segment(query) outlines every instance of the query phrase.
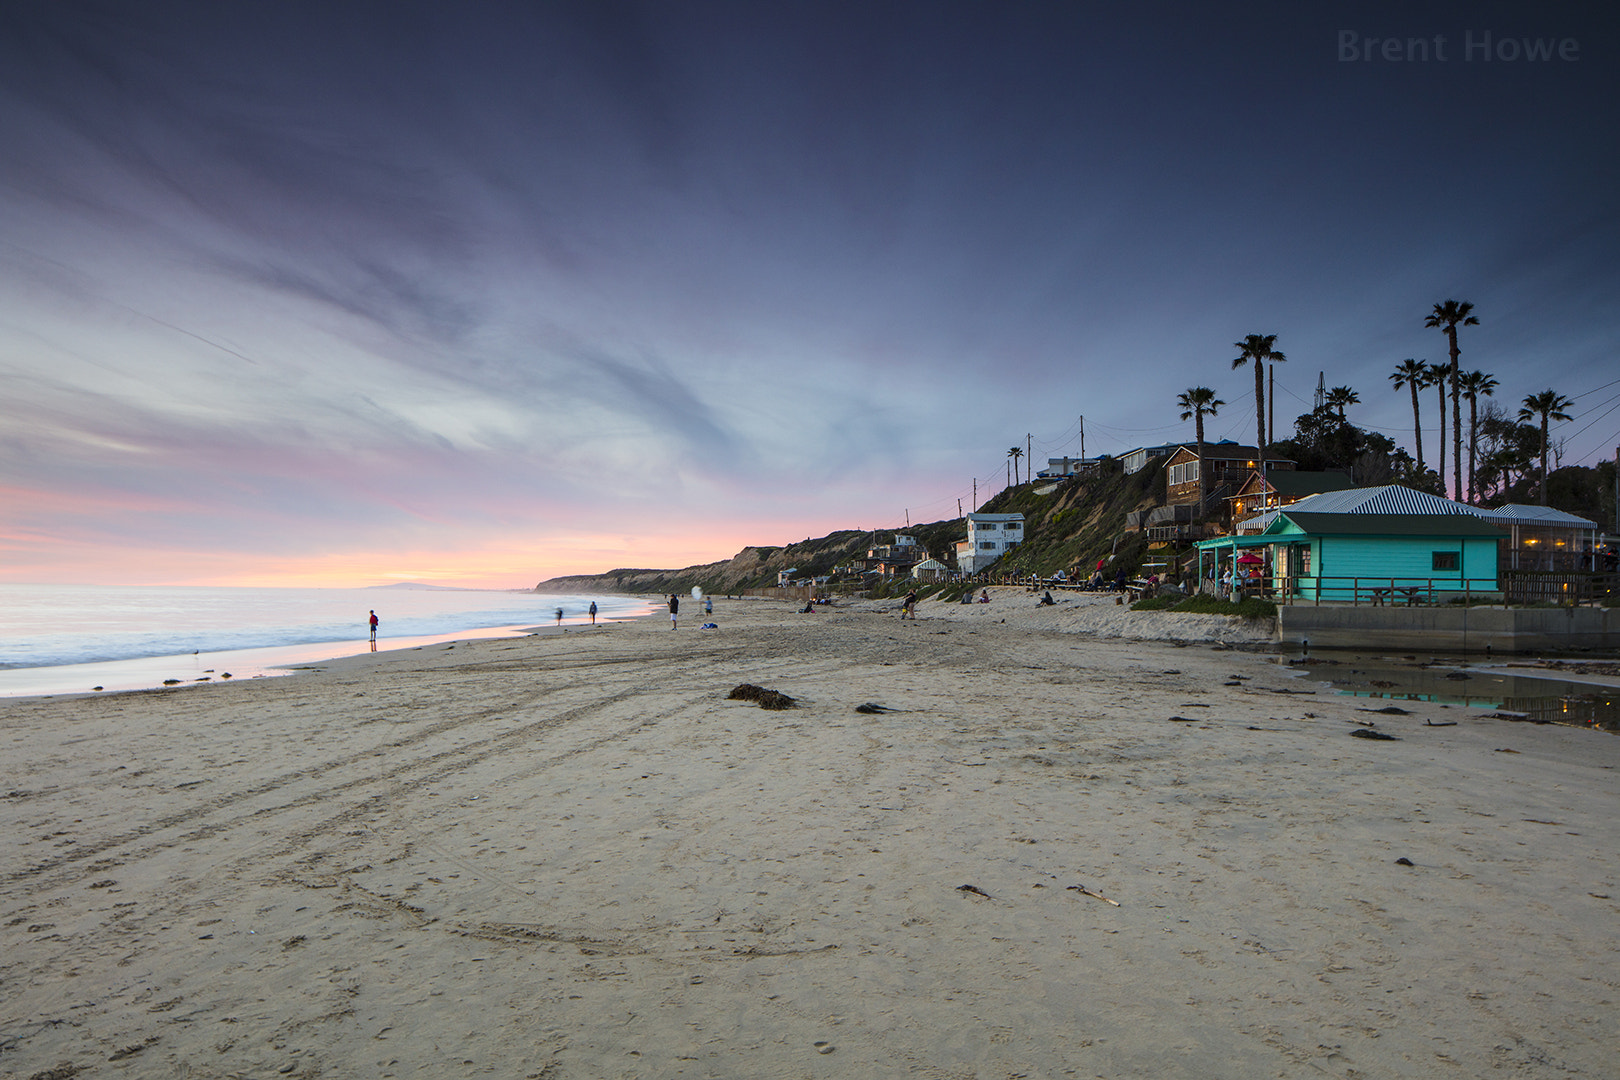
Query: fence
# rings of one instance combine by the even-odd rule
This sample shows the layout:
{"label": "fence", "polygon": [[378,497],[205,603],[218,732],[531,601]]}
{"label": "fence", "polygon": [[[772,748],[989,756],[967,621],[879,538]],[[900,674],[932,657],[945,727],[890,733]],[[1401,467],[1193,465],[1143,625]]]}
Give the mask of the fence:
{"label": "fence", "polygon": [[1505,571],[1501,574],[1503,590],[1509,602],[1526,604],[1537,603],[1553,603],[1572,606],[1589,603],[1598,603],[1614,598],[1620,585],[1620,575],[1609,573],[1542,571]]}

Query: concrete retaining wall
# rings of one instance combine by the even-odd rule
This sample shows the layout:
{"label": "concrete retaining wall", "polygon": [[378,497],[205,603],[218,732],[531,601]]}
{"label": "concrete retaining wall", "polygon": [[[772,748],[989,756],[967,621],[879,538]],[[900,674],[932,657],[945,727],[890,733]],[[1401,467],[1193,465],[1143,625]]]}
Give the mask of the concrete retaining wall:
{"label": "concrete retaining wall", "polygon": [[1590,607],[1554,608],[1449,607],[1291,606],[1279,607],[1278,634],[1280,643],[1295,647],[1307,642],[1311,647],[1484,652],[1504,653],[1556,650],[1620,649],[1620,611]]}

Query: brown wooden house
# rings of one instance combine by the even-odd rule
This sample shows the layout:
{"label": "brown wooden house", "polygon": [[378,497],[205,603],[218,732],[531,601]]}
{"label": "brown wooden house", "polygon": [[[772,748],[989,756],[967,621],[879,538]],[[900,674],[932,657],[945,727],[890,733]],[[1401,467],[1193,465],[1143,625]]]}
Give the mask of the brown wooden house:
{"label": "brown wooden house", "polygon": [[[1213,505],[1220,506],[1220,500],[1231,496],[1258,466],[1258,453],[1255,447],[1224,440],[1220,442],[1205,442],[1202,463],[1197,454],[1197,444],[1183,444],[1172,453],[1165,465],[1168,505],[1185,505],[1198,503],[1201,471],[1207,469],[1209,474],[1207,494]],[[1292,471],[1296,465],[1292,460],[1267,457],[1267,471]]]}
{"label": "brown wooden house", "polygon": [[[1243,522],[1267,511],[1289,506],[1312,495],[1350,489],[1355,486],[1347,474],[1337,471],[1293,471],[1280,470],[1262,478],[1258,472],[1251,472],[1234,494],[1229,497],[1233,527],[1239,530]],[[1261,532],[1269,520],[1242,530],[1246,532]]]}

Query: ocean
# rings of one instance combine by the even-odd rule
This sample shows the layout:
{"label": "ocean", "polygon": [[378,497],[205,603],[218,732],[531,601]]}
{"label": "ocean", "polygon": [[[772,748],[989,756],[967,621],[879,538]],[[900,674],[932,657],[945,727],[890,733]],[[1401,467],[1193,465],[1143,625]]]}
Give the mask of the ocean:
{"label": "ocean", "polygon": [[601,621],[641,616],[654,608],[646,599],[621,596],[554,595],[526,592],[385,587],[359,589],[182,587],[118,587],[0,584],[0,696],[109,691],[188,683],[286,674],[285,667],[369,651],[368,612],[375,610],[380,620],[377,649],[396,649],[461,638],[515,635],[532,628],[556,626],[556,609],[563,608],[565,627],[589,622],[588,607],[595,600]]}

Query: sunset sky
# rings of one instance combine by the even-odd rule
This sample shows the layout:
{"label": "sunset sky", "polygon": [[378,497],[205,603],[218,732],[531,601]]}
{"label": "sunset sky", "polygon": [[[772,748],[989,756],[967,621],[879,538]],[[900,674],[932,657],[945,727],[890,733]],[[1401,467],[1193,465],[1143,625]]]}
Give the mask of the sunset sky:
{"label": "sunset sky", "polygon": [[[833,531],[948,518],[1004,486],[1007,449],[1032,437],[1035,461],[1077,453],[1082,414],[1088,455],[1191,437],[1175,396],[1203,384],[1227,400],[1208,436],[1253,440],[1252,375],[1229,364],[1244,334],[1278,334],[1278,436],[1310,405],[1319,373],[1361,394],[1349,418],[1412,445],[1410,399],[1387,379],[1402,358],[1444,359],[1445,341],[1422,317],[1444,298],[1472,300],[1483,325],[1462,331],[1463,365],[1495,373],[1503,406],[1550,386],[1575,399],[1563,463],[1595,464],[1620,445],[1620,36],[1607,6],[1503,4],[377,3],[67,3],[0,5],[0,581],[364,585],[401,580],[518,587],[561,573],[685,565]],[[1430,465],[1437,431],[1431,390],[1424,419]]]}

